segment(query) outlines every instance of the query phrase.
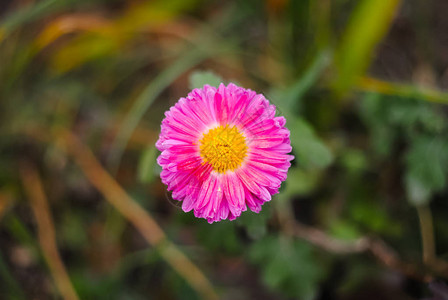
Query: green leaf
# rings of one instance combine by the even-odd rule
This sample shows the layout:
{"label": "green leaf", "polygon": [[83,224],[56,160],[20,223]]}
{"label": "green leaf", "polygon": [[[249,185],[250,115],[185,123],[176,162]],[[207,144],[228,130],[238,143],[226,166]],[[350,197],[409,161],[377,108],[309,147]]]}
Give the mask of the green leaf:
{"label": "green leaf", "polygon": [[445,168],[448,160],[448,142],[440,138],[423,136],[415,139],[414,140],[409,151],[406,156],[406,160],[408,168],[408,172],[421,180],[424,185],[436,191],[441,189],[446,186]]}
{"label": "green leaf", "polygon": [[196,71],[191,74],[189,78],[190,84],[190,89],[201,88],[205,85],[207,84],[214,87],[218,87],[221,82],[222,84],[223,80],[220,76],[215,73],[211,71]]}
{"label": "green leaf", "polygon": [[156,145],[150,145],[142,154],[139,162],[138,169],[138,178],[140,182],[144,183],[148,183],[152,181],[155,177],[155,173],[154,170],[156,163],[156,158],[157,150],[155,146]]}
{"label": "green leaf", "polygon": [[290,297],[302,299],[312,299],[317,291],[318,283],[323,274],[322,273],[323,267],[314,259],[312,249],[310,245],[301,241],[290,239],[282,236],[278,237],[271,236],[267,236],[252,245],[249,251],[249,256],[250,260],[259,265],[262,271],[263,281],[271,288]]}
{"label": "green leaf", "polygon": [[446,187],[447,181],[446,170],[448,166],[448,141],[441,137],[423,136],[418,136],[413,139],[409,150],[405,158],[407,171],[405,182],[410,203],[419,205],[427,203],[432,193],[439,191]]}
{"label": "green leaf", "polygon": [[332,153],[329,149],[314,133],[313,129],[307,122],[300,118],[294,118],[289,120],[289,126],[291,133],[290,137],[294,152],[297,156],[297,161],[299,165],[308,168],[316,167],[319,168],[324,168],[330,165],[334,158]]}

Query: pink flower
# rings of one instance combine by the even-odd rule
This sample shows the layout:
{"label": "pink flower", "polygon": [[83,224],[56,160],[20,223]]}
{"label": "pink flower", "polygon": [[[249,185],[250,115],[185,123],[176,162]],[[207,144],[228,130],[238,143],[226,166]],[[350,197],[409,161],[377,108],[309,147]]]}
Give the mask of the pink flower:
{"label": "pink flower", "polygon": [[278,193],[282,181],[286,179],[290,162],[294,157],[288,154],[292,149],[290,145],[290,132],[285,126],[286,121],[284,117],[275,117],[276,108],[262,95],[232,84],[226,86],[222,84],[217,88],[206,85],[201,89],[194,89],[186,98],[182,98],[167,112],[161,126],[161,131],[156,147],[162,152],[156,161],[162,168],[161,179],[176,200],[183,201],[182,208],[186,213],[193,209],[195,216],[207,219],[209,223],[226,219],[233,220],[248,208],[255,212],[260,212],[263,203],[271,200],[271,195]]}

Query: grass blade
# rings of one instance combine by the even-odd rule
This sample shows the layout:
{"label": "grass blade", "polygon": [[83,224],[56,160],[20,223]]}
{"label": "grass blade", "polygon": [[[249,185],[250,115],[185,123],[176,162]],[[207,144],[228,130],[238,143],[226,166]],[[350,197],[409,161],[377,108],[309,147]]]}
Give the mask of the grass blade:
{"label": "grass blade", "polygon": [[358,77],[362,75],[369,65],[375,48],[387,32],[393,20],[393,18],[400,5],[401,0],[363,0],[358,6],[354,12],[337,53],[336,58],[337,78],[334,86],[338,95],[342,95],[350,89],[355,84]]}
{"label": "grass blade", "polygon": [[38,19],[47,14],[55,11],[62,8],[66,5],[70,4],[72,2],[69,0],[47,0],[45,1],[39,1],[34,5],[25,7],[11,14],[1,23],[0,28],[0,42],[7,38],[10,33],[18,27],[24,24],[32,21]]}

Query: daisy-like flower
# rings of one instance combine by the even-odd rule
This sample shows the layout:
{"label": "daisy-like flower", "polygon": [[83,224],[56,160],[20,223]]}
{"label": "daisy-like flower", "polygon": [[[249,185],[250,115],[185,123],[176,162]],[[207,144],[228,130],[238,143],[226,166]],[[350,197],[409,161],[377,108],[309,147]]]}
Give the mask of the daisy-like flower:
{"label": "daisy-like flower", "polygon": [[271,200],[271,195],[278,193],[282,181],[286,179],[292,156],[287,154],[292,150],[290,143],[290,132],[285,126],[285,117],[275,117],[276,108],[262,95],[232,84],[226,86],[222,84],[217,88],[206,85],[201,89],[194,89],[186,98],[182,98],[167,112],[161,126],[161,131],[156,147],[162,152],[156,161],[162,167],[161,178],[171,192],[173,199],[182,201],[182,209],[186,212],[193,210],[196,217],[205,218],[210,223],[226,219],[233,220],[248,208],[256,213],[260,212],[263,203]]}

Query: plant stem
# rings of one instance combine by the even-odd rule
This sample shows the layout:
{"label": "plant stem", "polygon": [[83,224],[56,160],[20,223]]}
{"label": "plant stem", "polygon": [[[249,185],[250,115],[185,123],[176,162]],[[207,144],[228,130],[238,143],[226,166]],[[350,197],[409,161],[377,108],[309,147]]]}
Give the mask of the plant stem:
{"label": "plant stem", "polygon": [[20,170],[24,187],[30,201],[36,220],[40,243],[42,251],[56,285],[60,292],[62,297],[66,300],[78,300],[79,298],[71,282],[67,271],[57,248],[56,239],[56,234],[54,225],[50,210],[41,179],[35,167],[31,164],[24,163],[20,166]]}
{"label": "plant stem", "polygon": [[357,88],[362,91],[369,92],[374,92],[383,94],[388,95],[393,95],[401,97],[409,98],[421,98],[425,100],[425,101],[443,104],[448,104],[448,93],[447,93],[433,89],[425,88],[407,84],[403,84],[384,81],[377,79],[369,77],[364,77],[359,80]]}
{"label": "plant stem", "polygon": [[432,215],[431,211],[428,205],[421,205],[416,207],[420,223],[420,228],[422,240],[423,256],[423,262],[427,265],[431,264],[436,258],[435,251],[435,244],[433,224]]}

